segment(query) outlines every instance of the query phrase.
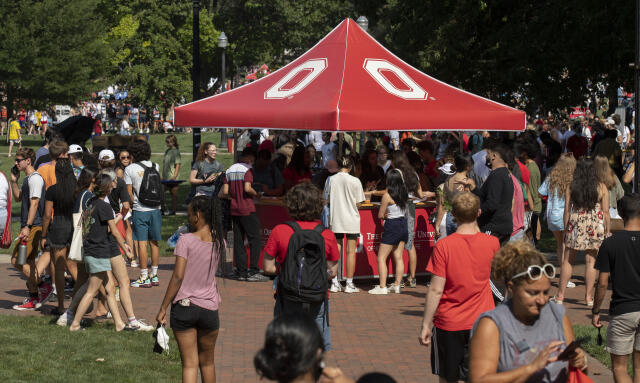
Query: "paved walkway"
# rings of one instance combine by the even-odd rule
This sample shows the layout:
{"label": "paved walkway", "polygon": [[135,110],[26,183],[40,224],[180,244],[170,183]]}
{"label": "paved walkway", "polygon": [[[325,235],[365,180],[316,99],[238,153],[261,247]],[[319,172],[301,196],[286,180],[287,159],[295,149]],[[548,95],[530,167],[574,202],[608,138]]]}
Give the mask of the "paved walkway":
{"label": "paved walkway", "polygon": [[[390,374],[399,382],[438,382],[430,372],[429,350],[417,344],[426,290],[424,279],[420,280],[417,289],[404,289],[401,295],[373,296],[365,292],[358,294],[331,294],[331,314],[333,351],[329,352],[326,359],[327,365],[340,367],[349,376],[356,378],[366,372],[381,371]],[[223,300],[220,312],[221,329],[216,348],[216,366],[220,382],[258,382],[252,361],[255,353],[262,344],[267,323],[272,319],[273,302],[271,283],[251,283],[220,279],[219,285]],[[167,282],[171,275],[173,257],[162,257],[160,269],[161,286],[149,289],[133,289],[133,299],[137,316],[152,322],[165,292]],[[0,266],[0,315],[43,315],[39,312],[18,312],[11,309],[12,305],[23,299],[26,293],[25,283],[11,266],[5,263]],[[577,299],[584,293],[584,286],[576,280],[578,287],[570,290],[565,300],[572,323],[589,324],[589,309]],[[612,382],[611,373],[601,364],[590,357],[590,373],[595,382]],[[43,313],[49,313],[55,306],[50,302],[43,307]],[[582,275],[584,266],[577,266],[574,270],[574,276]],[[129,269],[131,278],[137,277],[137,270]],[[371,287],[359,282],[364,289]]]}

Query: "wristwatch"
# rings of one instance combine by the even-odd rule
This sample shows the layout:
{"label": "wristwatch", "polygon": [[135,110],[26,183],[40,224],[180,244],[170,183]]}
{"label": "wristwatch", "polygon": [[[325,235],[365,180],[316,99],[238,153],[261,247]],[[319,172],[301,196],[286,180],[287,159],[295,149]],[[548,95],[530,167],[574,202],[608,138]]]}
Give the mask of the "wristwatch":
{"label": "wristwatch", "polygon": [[32,229],[33,225],[32,224],[28,224],[27,227],[30,229]]}

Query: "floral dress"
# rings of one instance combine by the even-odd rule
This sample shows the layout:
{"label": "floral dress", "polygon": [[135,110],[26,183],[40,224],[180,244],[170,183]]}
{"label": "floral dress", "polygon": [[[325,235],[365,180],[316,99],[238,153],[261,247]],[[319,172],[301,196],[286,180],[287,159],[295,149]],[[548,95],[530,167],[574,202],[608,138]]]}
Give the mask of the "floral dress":
{"label": "floral dress", "polygon": [[596,203],[595,208],[590,210],[580,209],[576,210],[572,207],[566,229],[564,241],[566,247],[575,250],[598,250],[605,237],[604,224],[604,216],[600,204]]}

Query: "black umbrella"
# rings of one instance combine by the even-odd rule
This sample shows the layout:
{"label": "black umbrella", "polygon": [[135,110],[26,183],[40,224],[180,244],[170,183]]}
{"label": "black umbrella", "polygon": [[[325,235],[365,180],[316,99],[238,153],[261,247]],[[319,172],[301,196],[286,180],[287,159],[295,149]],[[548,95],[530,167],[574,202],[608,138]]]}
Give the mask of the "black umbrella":
{"label": "black umbrella", "polygon": [[68,144],[77,144],[83,146],[87,140],[91,138],[91,137],[96,120],[90,117],[82,116],[74,116],[68,118],[54,127],[54,129],[60,133]]}

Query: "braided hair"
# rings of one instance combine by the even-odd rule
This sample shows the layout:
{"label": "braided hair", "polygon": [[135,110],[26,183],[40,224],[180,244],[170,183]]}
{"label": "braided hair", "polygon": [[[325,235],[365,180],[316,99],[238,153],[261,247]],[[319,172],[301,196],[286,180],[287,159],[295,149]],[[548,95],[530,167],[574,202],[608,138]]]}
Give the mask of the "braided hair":
{"label": "braided hair", "polygon": [[[225,242],[225,235],[226,233],[223,228],[222,221],[223,214],[220,200],[216,197],[212,197],[201,195],[193,198],[190,203],[191,211],[194,213],[200,212],[206,223],[210,228],[212,239],[212,245],[210,262],[213,261],[216,250],[218,250],[218,269],[223,270],[225,257],[223,257],[226,249]],[[211,269],[209,266],[209,273]]]}

